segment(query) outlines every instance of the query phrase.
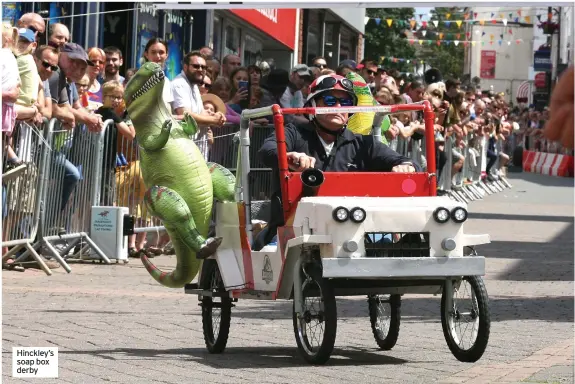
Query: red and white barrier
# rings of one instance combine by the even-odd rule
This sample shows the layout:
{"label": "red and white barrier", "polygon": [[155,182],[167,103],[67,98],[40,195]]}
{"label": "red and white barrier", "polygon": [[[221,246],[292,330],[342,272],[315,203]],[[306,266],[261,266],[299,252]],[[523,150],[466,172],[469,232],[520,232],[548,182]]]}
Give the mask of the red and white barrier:
{"label": "red and white barrier", "polygon": [[523,151],[523,170],[529,172],[555,176],[569,177],[573,177],[573,169],[574,157],[561,154],[550,153],[529,151]]}

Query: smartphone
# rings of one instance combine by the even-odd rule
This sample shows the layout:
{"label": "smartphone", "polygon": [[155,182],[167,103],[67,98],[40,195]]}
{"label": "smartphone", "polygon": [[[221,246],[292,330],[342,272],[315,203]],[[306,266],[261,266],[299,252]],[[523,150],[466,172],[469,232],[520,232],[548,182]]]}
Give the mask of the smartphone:
{"label": "smartphone", "polygon": [[247,91],[248,87],[248,81],[239,81],[238,83],[239,89],[246,89]]}

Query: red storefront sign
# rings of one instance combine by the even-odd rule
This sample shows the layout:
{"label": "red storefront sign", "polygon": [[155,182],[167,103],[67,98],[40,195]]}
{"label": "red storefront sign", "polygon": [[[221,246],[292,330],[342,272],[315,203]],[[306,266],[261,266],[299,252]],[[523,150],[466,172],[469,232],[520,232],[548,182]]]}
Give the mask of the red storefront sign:
{"label": "red storefront sign", "polygon": [[495,79],[496,55],[496,51],[492,50],[481,50],[480,74],[480,78],[489,79]]}
{"label": "red storefront sign", "polygon": [[296,9],[231,9],[230,11],[236,15],[293,50],[295,48],[296,34]]}
{"label": "red storefront sign", "polygon": [[534,79],[534,83],[535,87],[540,88],[545,88],[546,86],[546,73],[542,72],[538,73],[537,73]]}

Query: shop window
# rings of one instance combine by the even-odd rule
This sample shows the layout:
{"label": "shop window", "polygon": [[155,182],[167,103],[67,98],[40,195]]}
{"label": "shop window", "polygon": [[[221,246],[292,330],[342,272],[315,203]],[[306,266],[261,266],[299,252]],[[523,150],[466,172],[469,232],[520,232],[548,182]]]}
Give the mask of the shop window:
{"label": "shop window", "polygon": [[182,37],[184,36],[184,16],[181,12],[172,10],[172,11],[165,11],[165,21],[164,38],[168,45],[168,58],[166,62],[165,72],[169,79],[174,79],[181,71],[181,65],[184,54],[184,46]]}
{"label": "shop window", "polygon": [[262,43],[251,36],[246,34],[245,37],[243,59],[243,65],[246,66],[250,65],[255,64],[263,59],[262,53],[263,45]]}
{"label": "shop window", "polygon": [[225,44],[222,58],[230,54],[236,55],[240,56],[240,50],[241,32],[239,28],[233,25],[229,24],[225,26]]}
{"label": "shop window", "polygon": [[214,55],[219,59],[222,57],[222,30],[223,26],[222,23],[222,19],[218,16],[214,16],[213,31],[213,39],[212,37]]}
{"label": "shop window", "polygon": [[307,10],[308,19],[307,22],[307,33],[305,45],[306,53],[305,59],[307,64],[311,64],[311,61],[316,57],[322,55],[321,42],[321,38],[322,18],[320,12],[316,10]]}
{"label": "shop window", "polygon": [[338,50],[339,38],[335,25],[331,23],[325,23],[325,34],[324,55],[327,64],[329,68],[337,68],[339,61],[337,55]]}
{"label": "shop window", "polygon": [[352,33],[349,29],[342,26],[341,28],[340,51],[339,61],[350,59],[355,59],[356,53],[356,47],[357,43],[354,44],[354,40],[357,40],[357,36]]}

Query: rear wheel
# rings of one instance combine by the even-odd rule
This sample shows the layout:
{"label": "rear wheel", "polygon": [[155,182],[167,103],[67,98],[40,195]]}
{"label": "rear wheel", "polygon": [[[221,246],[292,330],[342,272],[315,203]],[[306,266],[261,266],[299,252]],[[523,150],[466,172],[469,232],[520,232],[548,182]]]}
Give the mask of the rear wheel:
{"label": "rear wheel", "polygon": [[294,300],[293,321],[294,331],[298,349],[303,358],[309,363],[314,364],[323,364],[329,360],[334,347],[337,328],[337,314],[335,296],[330,282],[322,277],[321,268],[315,264],[310,263],[305,266],[304,278],[302,280],[302,292],[303,312],[300,316],[296,313],[295,302]]}
{"label": "rear wheel", "polygon": [[[226,346],[229,334],[231,318],[232,299],[228,297],[213,297],[203,296],[201,304],[202,310],[202,319],[204,339],[207,348],[210,353],[219,353],[223,352]],[[202,288],[217,293],[224,293],[226,292],[216,260],[209,259],[204,261],[202,276]]]}
{"label": "rear wheel", "polygon": [[374,295],[368,296],[369,315],[372,331],[377,344],[383,350],[391,350],[395,345],[398,339],[400,324],[400,319],[401,295],[393,294],[395,295]]}
{"label": "rear wheel", "polygon": [[448,307],[445,289],[442,295],[441,306],[441,318],[444,335],[448,346],[452,353],[461,362],[475,362],[481,358],[487,346],[490,332],[490,316],[487,292],[483,280],[480,276],[465,276],[462,280],[453,282],[453,290],[452,305]]}

